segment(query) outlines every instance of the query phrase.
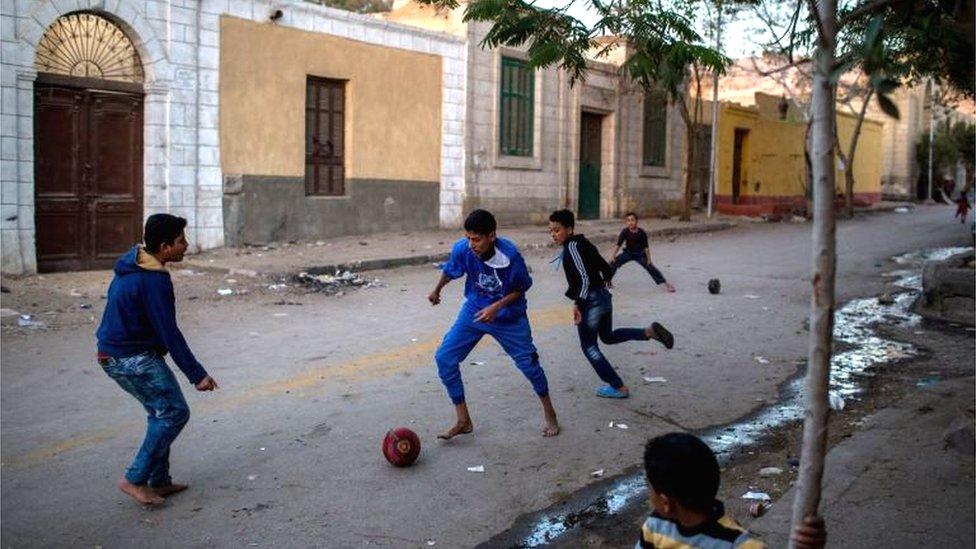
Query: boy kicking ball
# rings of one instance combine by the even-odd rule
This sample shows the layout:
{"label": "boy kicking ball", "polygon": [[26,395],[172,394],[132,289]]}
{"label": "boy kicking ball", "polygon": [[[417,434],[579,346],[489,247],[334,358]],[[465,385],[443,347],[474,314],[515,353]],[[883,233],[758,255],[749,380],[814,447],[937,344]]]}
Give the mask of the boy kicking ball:
{"label": "boy kicking ball", "polygon": [[547,379],[532,339],[524,293],[533,285],[525,263],[514,242],[496,236],[497,222],[489,211],[475,209],[465,220],[466,237],[455,243],[448,261],[443,265],[440,279],[428,299],[433,306],[440,303],[440,292],[450,281],[466,275],[464,294],[466,299],[453,326],[445,336],[435,355],[439,375],[455,408],[457,418],[455,425],[437,437],[445,440],[474,431],[466,400],[459,366],[485,334],[492,336],[513,360],[516,366],[530,382],[542,405],[544,417],[543,437],[557,436],[560,429],[549,394]]}
{"label": "boy kicking ball", "polygon": [[663,326],[656,321],[646,328],[632,328],[612,329],[612,298],[607,288],[611,287],[612,269],[599,253],[593,244],[581,234],[575,234],[575,215],[566,209],[553,212],[550,217],[549,229],[552,240],[563,247],[562,264],[569,287],[564,295],[574,301],[573,318],[578,330],[579,339],[584,354],[598,375],[607,385],[596,389],[597,396],[607,398],[628,398],[629,390],[599,348],[598,339],[609,345],[635,340],[657,339],[668,349],[673,348],[674,336]]}

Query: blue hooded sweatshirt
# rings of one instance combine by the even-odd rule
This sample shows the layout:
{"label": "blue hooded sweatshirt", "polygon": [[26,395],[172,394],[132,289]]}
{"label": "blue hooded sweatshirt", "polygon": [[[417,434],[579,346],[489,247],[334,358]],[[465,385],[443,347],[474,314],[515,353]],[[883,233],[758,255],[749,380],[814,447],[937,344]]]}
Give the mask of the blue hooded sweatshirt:
{"label": "blue hooded sweatshirt", "polygon": [[114,268],[115,275],[108,289],[107,301],[97,335],[99,352],[117,358],[132,356],[153,350],[163,355],[169,352],[173,360],[191,383],[196,384],[207,376],[206,371],[193,355],[176,323],[174,290],[169,273],[156,259],[139,247],[135,246],[118,260]]}
{"label": "blue hooded sweatshirt", "polygon": [[500,310],[495,318],[496,322],[511,322],[526,315],[527,303],[524,293],[532,286],[532,281],[523,258],[514,243],[504,238],[497,238],[495,242],[495,255],[486,262],[481,260],[470,248],[466,239],[462,238],[454,244],[450,257],[442,266],[442,272],[451,279],[457,279],[466,274],[465,287],[466,307],[474,313],[494,303],[513,291],[520,291],[524,294],[517,300]]}

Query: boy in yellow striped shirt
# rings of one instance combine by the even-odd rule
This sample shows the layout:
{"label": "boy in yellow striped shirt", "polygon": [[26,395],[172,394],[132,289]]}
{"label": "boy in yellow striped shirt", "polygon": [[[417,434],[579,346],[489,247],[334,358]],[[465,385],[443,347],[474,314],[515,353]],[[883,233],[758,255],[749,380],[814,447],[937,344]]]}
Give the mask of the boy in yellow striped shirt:
{"label": "boy in yellow striped shirt", "polygon": [[[662,435],[650,440],[645,447],[644,462],[649,488],[649,503],[654,511],[642,526],[641,536],[634,549],[764,549],[766,545],[753,537],[730,516],[725,514],[724,505],[716,499],[720,480],[720,469],[714,454],[706,444],[694,435],[676,432]],[[818,549],[825,546],[826,533],[822,519],[808,516],[805,523],[794,531],[793,538],[797,549]]]}

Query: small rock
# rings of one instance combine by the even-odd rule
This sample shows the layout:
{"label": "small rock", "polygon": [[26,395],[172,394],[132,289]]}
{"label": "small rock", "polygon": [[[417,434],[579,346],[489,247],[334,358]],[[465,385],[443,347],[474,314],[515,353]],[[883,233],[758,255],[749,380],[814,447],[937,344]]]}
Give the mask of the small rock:
{"label": "small rock", "polygon": [[878,296],[877,300],[880,305],[891,305],[895,303],[894,298],[888,292],[884,292],[882,295]]}
{"label": "small rock", "polygon": [[783,473],[783,469],[776,467],[765,467],[759,470],[759,476],[764,477],[778,476]]}
{"label": "small rock", "polygon": [[972,456],[976,451],[976,439],[971,419],[963,417],[956,417],[950,424],[943,434],[944,449],[951,449],[963,455]]}

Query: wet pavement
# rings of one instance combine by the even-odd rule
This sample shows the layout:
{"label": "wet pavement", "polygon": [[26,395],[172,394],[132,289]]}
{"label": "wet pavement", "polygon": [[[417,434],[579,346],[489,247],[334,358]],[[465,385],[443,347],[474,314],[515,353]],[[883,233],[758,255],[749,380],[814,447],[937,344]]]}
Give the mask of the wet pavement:
{"label": "wet pavement", "polygon": [[[922,291],[921,272],[926,261],[939,261],[973,249],[964,247],[946,247],[911,251],[889,259],[898,269],[884,273],[882,277],[892,280],[891,303],[877,297],[854,299],[841,306],[835,313],[834,333],[836,350],[831,359],[830,392],[833,406],[842,410],[847,400],[857,400],[864,390],[865,378],[878,374],[879,368],[918,356],[919,350],[914,345],[887,338],[879,333],[878,327],[909,329],[920,326],[923,318],[910,310]],[[634,523],[647,513],[647,483],[643,470],[635,466],[636,471],[588,487],[552,508],[521,518],[511,529],[488,540],[481,547],[513,547],[524,548],[554,545],[572,547],[580,544],[579,535],[582,529],[598,529],[600,523],[612,521]],[[803,387],[806,369],[803,361],[803,368],[780,388],[780,396],[777,402],[730,424],[696,432],[716,454],[723,468],[738,454],[760,449],[764,440],[775,430],[790,424],[802,422],[804,411]],[[935,377],[918,381],[921,387],[939,380]]]}

